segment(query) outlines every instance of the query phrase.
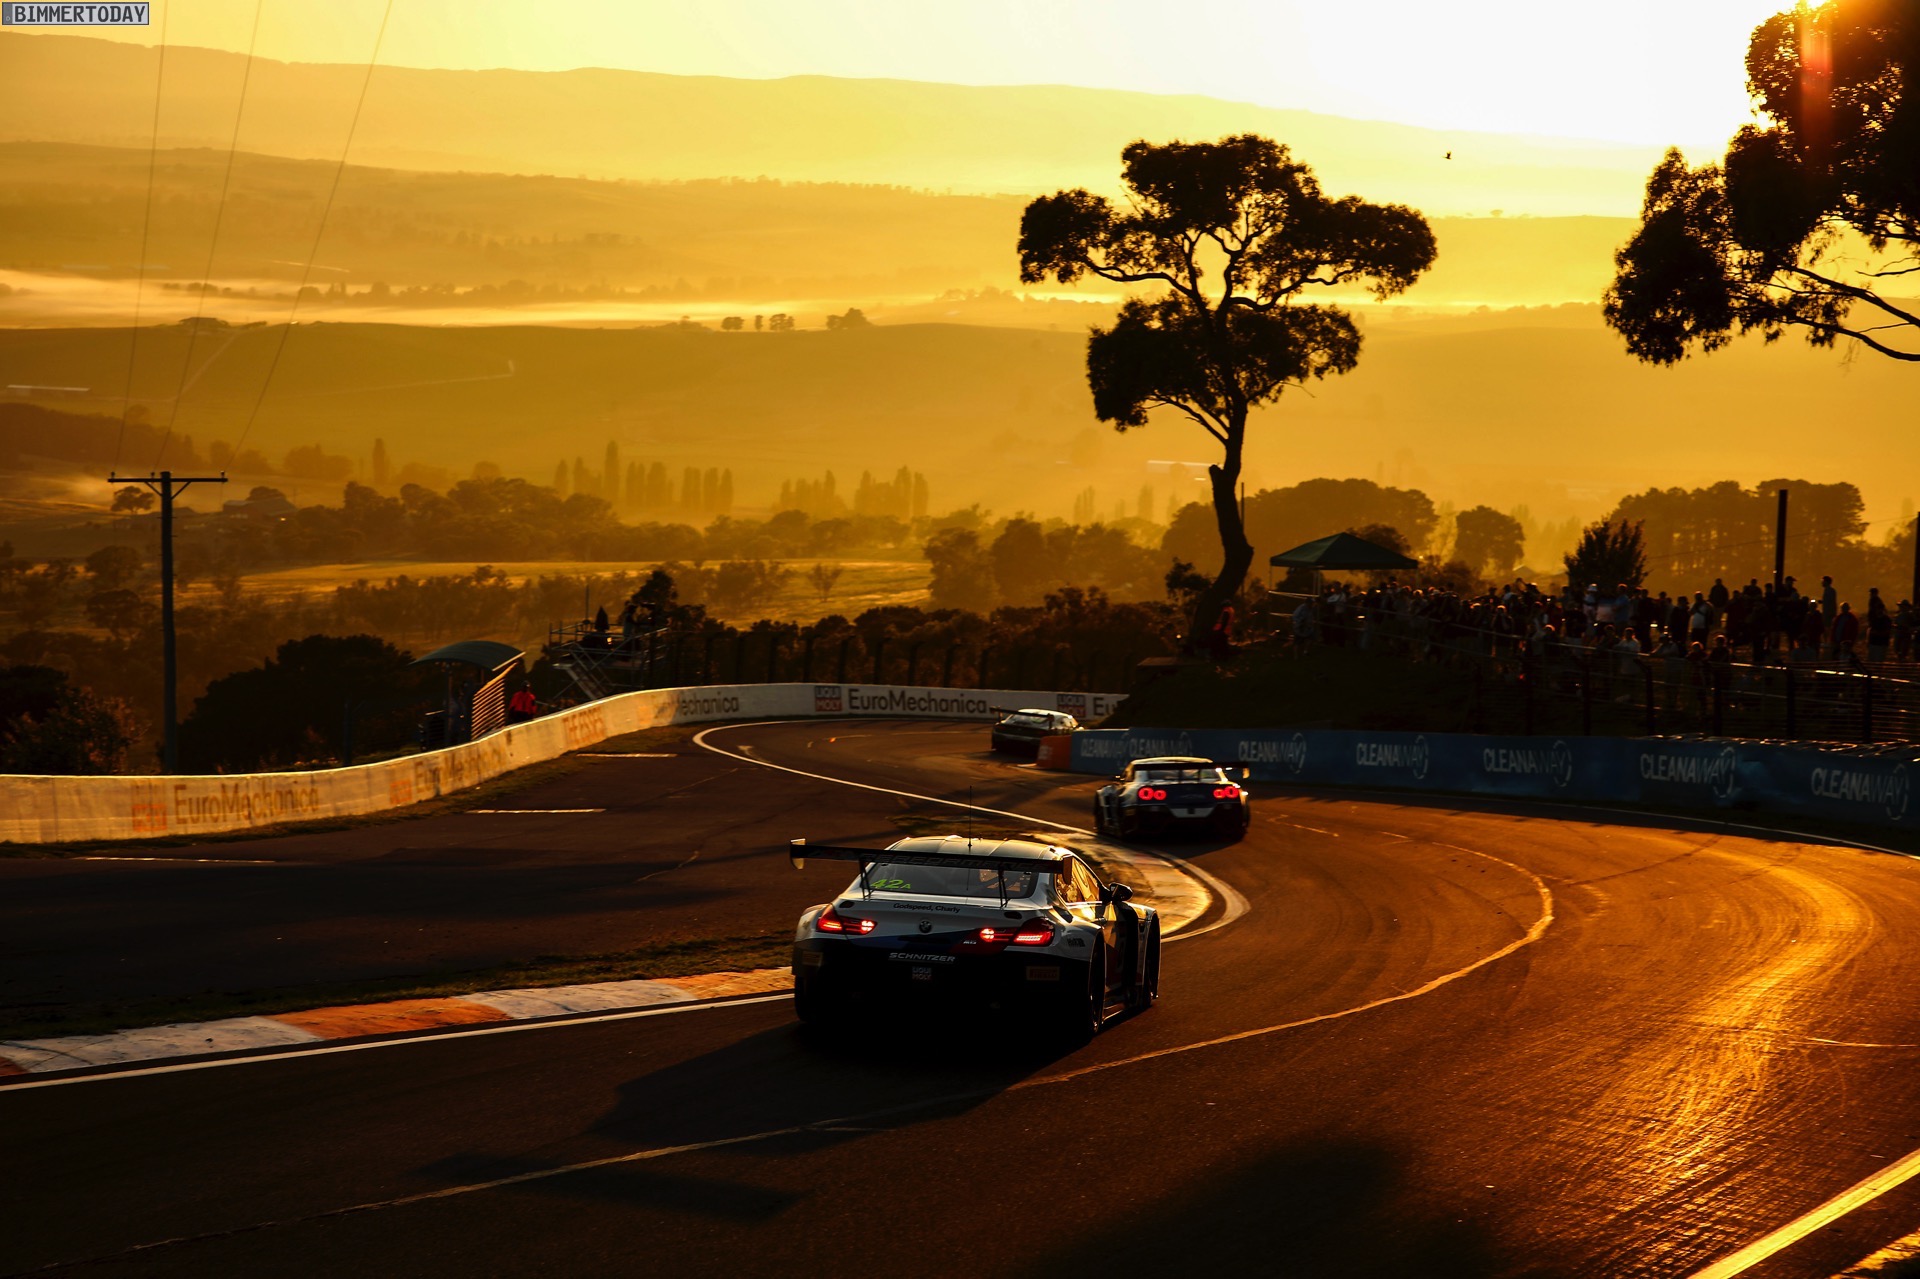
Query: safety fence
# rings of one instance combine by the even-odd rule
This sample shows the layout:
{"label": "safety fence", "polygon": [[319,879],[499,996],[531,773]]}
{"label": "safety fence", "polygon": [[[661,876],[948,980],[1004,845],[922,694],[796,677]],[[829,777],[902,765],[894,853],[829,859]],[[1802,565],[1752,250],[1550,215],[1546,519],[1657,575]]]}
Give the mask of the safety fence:
{"label": "safety fence", "polygon": [[1116,694],[998,689],[994,690],[848,684],[784,683],[661,689],[614,696],[499,731],[469,744],[365,765],[301,772],[195,776],[0,776],[0,842],[51,843],[219,833],[385,812],[461,790],[625,733],[674,723],[864,715],[989,721],[996,707],[1058,709],[1087,720],[1107,716],[1124,698]]}
{"label": "safety fence", "polygon": [[1192,730],[1137,728],[1081,731],[1070,738],[1070,768],[1081,773],[1114,773],[1129,760],[1160,755],[1191,755],[1244,764],[1255,781],[1396,788],[1405,790],[1715,809],[1756,809],[1882,826],[1920,826],[1920,808],[1911,804],[1912,777],[1920,768],[1920,748],[1881,755],[1854,754],[1759,742],[1657,738],[1518,737],[1325,730]]}

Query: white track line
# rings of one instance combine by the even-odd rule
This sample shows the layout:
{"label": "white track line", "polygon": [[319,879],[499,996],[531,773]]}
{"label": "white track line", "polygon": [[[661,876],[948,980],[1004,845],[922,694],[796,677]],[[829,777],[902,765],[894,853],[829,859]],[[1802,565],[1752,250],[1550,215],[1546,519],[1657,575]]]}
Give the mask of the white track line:
{"label": "white track line", "polygon": [[1730,1279],[1745,1272],[1759,1263],[1920,1174],[1920,1151],[1915,1151],[1760,1239],[1692,1274],[1689,1279]]}
{"label": "white track line", "polygon": [[[691,740],[701,748],[736,760],[825,782],[977,812],[1010,817],[1070,833],[1100,838],[1093,831],[1010,810],[1003,810],[882,786],[857,782],[768,762],[747,754],[727,750],[705,741],[710,733],[734,729],[807,722],[778,720],[720,725],[700,731]],[[1226,926],[1252,909],[1244,896],[1221,880],[1187,861],[1153,851],[1145,855],[1156,857],[1198,880],[1223,903],[1222,918],[1202,928],[1167,932],[1163,940],[1169,942],[1197,937]],[[1140,850],[1129,850],[1137,856]]]}
{"label": "white track line", "polygon": [[789,991],[772,994],[675,1004],[618,1012],[493,1025],[383,1039],[136,1068],[13,1083],[0,1082],[0,1097],[23,1090],[113,1081],[226,1067],[433,1043],[482,1036],[567,1028],[592,1024],[719,1009],[792,999]]}
{"label": "white track line", "polygon": [[[955,1101],[982,1098],[1071,1082],[1097,1073],[1336,1020],[1426,995],[1541,939],[1554,919],[1552,895],[1545,882],[1524,867],[1476,850],[1443,844],[1513,869],[1532,881],[1541,904],[1541,913],[1519,938],[1463,967],[1430,980],[1418,988],[1340,1010],[1019,1081],[1006,1086],[929,1098],[863,1114],[832,1118],[701,1142],[651,1148],[479,1182],[447,1187],[211,1233],[148,1242],[103,1255],[53,1263],[38,1269],[55,1270],[135,1255],[167,1247],[450,1198],[597,1169],[817,1132],[866,1131],[874,1121],[921,1111]],[[740,1003],[763,1002],[781,995],[734,1001]],[[499,1027],[491,1033],[538,1027]],[[331,1051],[385,1045],[346,1045]],[[617,1020],[626,1014],[584,1020]],[[858,783],[845,783],[873,790],[887,790]],[[726,1005],[699,1005],[660,1012]]]}

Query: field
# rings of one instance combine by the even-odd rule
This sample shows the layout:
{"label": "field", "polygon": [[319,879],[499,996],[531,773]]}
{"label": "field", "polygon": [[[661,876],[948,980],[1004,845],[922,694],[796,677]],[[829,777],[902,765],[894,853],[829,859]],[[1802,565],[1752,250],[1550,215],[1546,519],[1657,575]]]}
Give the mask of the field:
{"label": "field", "polygon": [[[794,577],[763,603],[734,616],[719,615],[724,622],[744,626],[762,618],[806,624],[832,612],[851,617],[874,607],[923,604],[926,599],[931,568],[923,561],[827,561],[842,568],[842,575],[825,600],[804,578],[816,560],[776,561],[794,570]],[[469,575],[476,566],[470,563],[380,560],[357,563],[316,565],[259,572],[243,576],[242,587],[253,598],[279,602],[329,591],[335,586],[363,579],[375,583],[404,574],[413,578]],[[544,576],[583,576],[649,572],[656,565],[622,562],[554,561],[492,564],[517,584]],[[611,614],[617,612],[619,599],[592,599],[593,607],[605,605]],[[556,617],[553,622],[573,620]]]}

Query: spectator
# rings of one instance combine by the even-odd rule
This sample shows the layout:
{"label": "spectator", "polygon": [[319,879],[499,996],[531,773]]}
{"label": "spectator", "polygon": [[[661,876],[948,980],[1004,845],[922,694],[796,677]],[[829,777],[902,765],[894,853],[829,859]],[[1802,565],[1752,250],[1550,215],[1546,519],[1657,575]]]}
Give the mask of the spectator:
{"label": "spectator", "polygon": [[1894,626],[1892,616],[1879,598],[1876,590],[1870,601],[1865,627],[1868,649],[1868,661],[1876,664],[1885,662],[1892,642]]}
{"label": "spectator", "polygon": [[1831,576],[1823,576],[1820,603],[1820,610],[1823,621],[1823,628],[1830,633],[1838,612],[1838,597]]}
{"label": "spectator", "polygon": [[1716,578],[1714,584],[1707,594],[1708,601],[1713,611],[1713,616],[1716,621],[1726,615],[1730,597],[1730,593],[1722,578]]}
{"label": "spectator", "polygon": [[522,684],[509,701],[507,720],[509,724],[525,722],[535,717],[538,712],[537,700],[530,687]]}
{"label": "spectator", "polygon": [[1833,624],[1829,657],[1842,658],[1853,656],[1860,630],[1859,618],[1852,612],[1850,603],[1843,603]]}

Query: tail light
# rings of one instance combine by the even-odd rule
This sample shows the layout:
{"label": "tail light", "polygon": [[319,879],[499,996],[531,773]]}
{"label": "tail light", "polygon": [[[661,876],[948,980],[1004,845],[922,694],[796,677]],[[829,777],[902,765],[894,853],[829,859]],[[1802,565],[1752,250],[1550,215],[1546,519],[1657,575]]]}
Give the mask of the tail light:
{"label": "tail light", "polygon": [[1140,799],[1150,801],[1163,801],[1167,799],[1168,793],[1165,789],[1152,787],[1141,787],[1138,793]]}
{"label": "tail light", "polygon": [[831,905],[815,921],[816,928],[823,932],[856,934],[863,935],[872,933],[876,927],[876,921],[870,918],[841,916]]}
{"label": "tail light", "polygon": [[1041,946],[1050,944],[1054,940],[1055,932],[1052,923],[1043,918],[1032,920],[1017,928],[1004,926],[986,926],[978,930],[979,940],[984,943],[1002,943],[1014,945]]}
{"label": "tail light", "polygon": [[1232,785],[1214,788],[1213,795],[1215,799],[1237,799],[1242,794],[1239,787]]}

